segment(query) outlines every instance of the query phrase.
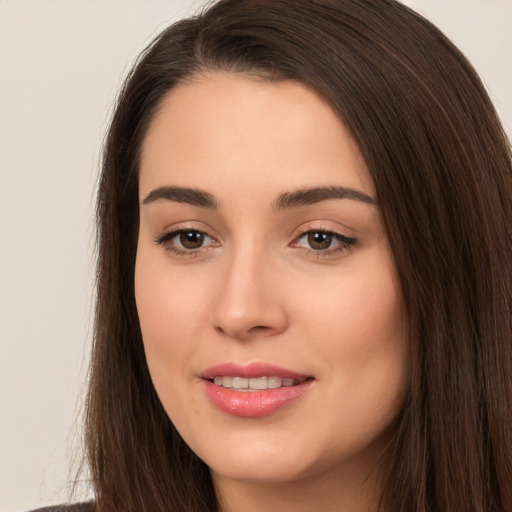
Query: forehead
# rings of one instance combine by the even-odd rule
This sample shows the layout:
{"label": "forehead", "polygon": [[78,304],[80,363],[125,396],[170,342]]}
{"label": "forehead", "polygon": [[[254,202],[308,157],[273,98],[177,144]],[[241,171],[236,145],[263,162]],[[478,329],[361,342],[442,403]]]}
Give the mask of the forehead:
{"label": "forehead", "polygon": [[271,82],[227,73],[214,73],[201,76],[170,91],[162,102],[150,125],[142,146],[140,177],[141,195],[158,186],[171,185],[206,188],[214,193],[255,194],[259,189],[265,194],[292,188],[339,185],[358,189],[374,196],[373,183],[359,150],[349,131],[327,103],[304,85],[290,81]]}

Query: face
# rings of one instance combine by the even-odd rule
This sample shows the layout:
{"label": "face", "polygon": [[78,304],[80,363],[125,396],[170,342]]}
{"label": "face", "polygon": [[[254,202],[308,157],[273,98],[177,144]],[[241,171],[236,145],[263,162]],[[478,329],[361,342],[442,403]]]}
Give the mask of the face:
{"label": "face", "polygon": [[402,406],[407,377],[404,310],[394,264],[377,205],[372,180],[353,138],[328,105],[306,87],[289,81],[271,83],[231,74],[210,74],[170,91],[150,126],[142,148],[140,179],[140,227],[135,277],[136,299],[147,360],[155,388],[169,417],[190,447],[209,465],[215,478],[260,482],[285,482],[334,473],[365,472],[374,465],[386,442],[389,427]]}

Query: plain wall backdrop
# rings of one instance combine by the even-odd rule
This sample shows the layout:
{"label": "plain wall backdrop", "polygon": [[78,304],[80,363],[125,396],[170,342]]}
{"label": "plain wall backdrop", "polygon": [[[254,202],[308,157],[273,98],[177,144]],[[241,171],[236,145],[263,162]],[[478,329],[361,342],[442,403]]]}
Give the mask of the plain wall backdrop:
{"label": "plain wall backdrop", "polygon": [[[80,448],[80,410],[85,382],[92,327],[94,190],[98,172],[101,144],[118,87],[137,54],[171,21],[184,16],[201,6],[203,0],[0,0],[0,512],[18,512],[66,500],[69,480],[68,465]],[[502,117],[508,133],[512,135],[512,0],[408,0],[404,1],[438,25],[467,55],[483,78]]]}

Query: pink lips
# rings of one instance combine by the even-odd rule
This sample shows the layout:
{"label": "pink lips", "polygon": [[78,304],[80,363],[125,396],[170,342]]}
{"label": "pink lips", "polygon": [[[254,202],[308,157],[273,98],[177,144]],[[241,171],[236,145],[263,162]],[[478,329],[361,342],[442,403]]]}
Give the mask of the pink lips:
{"label": "pink lips", "polygon": [[[283,406],[305,394],[314,380],[306,376],[276,366],[263,363],[252,363],[248,365],[238,365],[231,362],[208,368],[201,376],[205,381],[206,394],[219,409],[231,415],[242,417],[260,417],[272,414]],[[228,376],[250,378],[255,378],[265,376],[272,376],[284,378],[292,378],[300,383],[293,386],[253,391],[237,391],[214,384],[212,380],[218,376]]]}

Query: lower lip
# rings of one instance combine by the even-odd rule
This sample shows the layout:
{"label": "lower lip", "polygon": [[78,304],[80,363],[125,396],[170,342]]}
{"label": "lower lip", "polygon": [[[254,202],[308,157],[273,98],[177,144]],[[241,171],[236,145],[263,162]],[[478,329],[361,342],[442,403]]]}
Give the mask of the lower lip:
{"label": "lower lip", "polygon": [[258,391],[237,391],[217,385],[209,381],[205,381],[206,387],[206,394],[215,405],[224,412],[234,416],[255,418],[270,415],[294,400],[304,395],[310,387],[313,381],[311,378],[297,385]]}

